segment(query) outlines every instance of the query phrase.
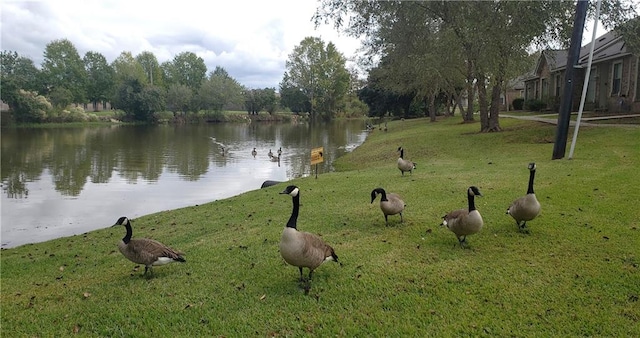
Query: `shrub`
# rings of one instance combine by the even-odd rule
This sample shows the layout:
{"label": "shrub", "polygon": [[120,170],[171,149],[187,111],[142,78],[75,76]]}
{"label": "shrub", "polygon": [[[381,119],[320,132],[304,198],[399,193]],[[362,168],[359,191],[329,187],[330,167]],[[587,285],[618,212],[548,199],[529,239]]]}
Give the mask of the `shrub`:
{"label": "shrub", "polygon": [[20,89],[16,98],[16,103],[14,110],[15,117],[18,122],[44,122],[49,112],[52,111],[52,104],[43,96],[34,91],[27,91]]}
{"label": "shrub", "polygon": [[525,101],[524,106],[526,110],[535,111],[540,111],[546,107],[546,103],[540,100],[536,99],[533,99]]}
{"label": "shrub", "polygon": [[524,106],[524,98],[517,98],[512,101],[512,106],[514,110],[522,110]]}

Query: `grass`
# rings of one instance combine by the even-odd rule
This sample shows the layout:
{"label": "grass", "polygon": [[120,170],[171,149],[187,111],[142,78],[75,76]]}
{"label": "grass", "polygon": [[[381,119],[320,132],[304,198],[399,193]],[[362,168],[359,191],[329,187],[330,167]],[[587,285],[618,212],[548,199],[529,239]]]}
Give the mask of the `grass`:
{"label": "grass", "polygon": [[[551,160],[555,125],[502,118],[503,132],[480,134],[478,123],[461,124],[456,117],[429,123],[427,119],[389,122],[389,132],[374,131],[364,144],[335,163],[339,171],[290,181],[301,188],[300,229],[320,234],[336,251],[343,265],[327,263],[316,270],[308,295],[299,286],[297,268],[286,265],[278,253],[279,236],[291,210],[291,197],[279,194],[282,184],[211,203],[148,215],[133,220],[134,237],[151,237],[186,252],[187,263],[156,267],[154,279],[141,278],[144,269],[126,260],[115,248],[125,229],[108,228],[81,235],[1,251],[1,274],[2,334],[8,336],[64,336],[76,333],[87,336],[447,336],[640,336],[640,215],[637,165],[640,161],[640,129],[582,126],[573,160]],[[477,185],[485,196],[475,201],[486,223],[481,232],[468,238],[470,249],[460,249],[454,235],[439,225],[443,213],[466,205],[465,190],[470,185]],[[542,215],[529,223],[530,235],[519,233],[513,220],[503,213],[511,201],[525,193],[528,176],[527,163],[537,162],[536,193],[542,205]],[[370,204],[370,191],[377,186],[402,195],[407,203],[403,224],[397,216],[391,216],[388,228],[376,203]],[[407,158],[419,163],[416,171],[403,177],[395,166],[396,148],[402,144]]]}

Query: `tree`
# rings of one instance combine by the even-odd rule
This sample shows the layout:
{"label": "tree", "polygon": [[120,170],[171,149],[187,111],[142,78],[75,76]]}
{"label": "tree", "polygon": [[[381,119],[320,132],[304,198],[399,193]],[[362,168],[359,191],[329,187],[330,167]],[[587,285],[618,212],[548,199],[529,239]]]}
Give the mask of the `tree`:
{"label": "tree", "polygon": [[154,54],[148,51],[144,51],[135,57],[136,61],[141,65],[145,73],[147,79],[147,83],[157,86],[163,86],[163,72]]}
{"label": "tree", "polygon": [[38,79],[40,71],[35,66],[31,59],[21,56],[16,51],[2,51],[0,54],[0,80],[1,84],[0,99],[4,102],[9,105],[10,109],[13,109],[17,103],[19,90],[22,89],[26,91],[35,91],[39,88]]}
{"label": "tree", "polygon": [[[473,114],[474,85],[480,91],[481,131],[500,130],[498,116],[499,95],[507,79],[523,72],[519,67],[527,56],[528,49],[533,45],[547,45],[551,43],[567,43],[570,35],[575,2],[570,0],[525,2],[497,1],[450,2],[444,1],[422,2],[335,0],[322,0],[314,16],[315,25],[332,21],[337,29],[341,29],[351,36],[365,37],[365,47],[370,60],[376,55],[382,54],[378,61],[398,50],[410,49],[425,42],[445,41],[454,49],[445,60],[448,65],[445,69],[464,69],[468,100],[468,112],[462,116],[466,120],[472,120]],[[618,22],[633,13],[633,1],[629,0],[608,1],[604,11],[607,21]],[[402,28],[404,23],[417,26],[430,22],[430,31],[436,39],[402,39],[409,31]],[[430,69],[423,69],[424,61],[412,65],[406,62],[404,67],[391,68],[389,73],[416,74],[417,78]],[[459,75],[448,70],[436,83],[450,83],[452,88],[459,87],[459,81],[450,81],[449,74]],[[425,54],[435,54],[431,61],[437,60],[438,49],[425,49]],[[411,12],[403,11],[402,7],[411,8]],[[489,20],[478,20],[478,18],[492,18]],[[426,90],[432,94],[439,91]],[[463,59],[456,58],[459,54]]]}
{"label": "tree", "polygon": [[274,114],[277,104],[277,99],[275,91],[275,88],[265,88],[263,89],[253,89],[245,91],[244,97],[245,99],[245,107],[247,111],[250,115],[257,115],[260,111],[265,110],[270,114]]}
{"label": "tree", "polygon": [[112,67],[115,73],[115,83],[116,87],[120,87],[124,82],[129,80],[134,79],[138,80],[142,85],[148,84],[147,77],[145,73],[144,69],[140,63],[135,59],[129,51],[125,51],[120,54],[112,63]]}
{"label": "tree", "polygon": [[146,86],[138,79],[130,78],[124,80],[117,91],[114,100],[114,105],[125,112],[126,118],[135,121],[154,122],[155,118],[154,113],[165,109],[165,98],[163,92],[159,87],[153,86]]}
{"label": "tree", "polygon": [[201,85],[197,93],[198,104],[201,109],[209,109],[218,112],[222,111],[227,106],[230,104],[238,104],[241,102],[243,89],[241,85],[234,79],[230,76],[224,68],[218,66]]}
{"label": "tree", "polygon": [[[313,120],[322,115],[326,119],[330,119],[335,110],[339,108],[349,88],[349,73],[345,66],[346,60],[342,54],[336,49],[334,44],[330,43],[326,46],[320,38],[314,37],[307,37],[301,41],[300,45],[296,46],[286,62],[286,70],[280,85],[280,92],[284,93],[282,103],[294,111],[308,106]],[[301,93],[307,102],[301,102]]]}
{"label": "tree", "polygon": [[83,62],[78,53],[74,45],[66,38],[61,40],[55,40],[51,42],[46,46],[44,54],[44,60],[42,66],[42,71],[47,91],[51,91],[55,88],[63,88],[69,91],[71,95],[71,100],[76,103],[81,103],[85,102],[86,92],[85,93],[86,77],[86,73]]}
{"label": "tree", "polygon": [[115,73],[112,67],[108,63],[105,57],[101,53],[90,51],[85,54],[83,59],[87,75],[86,92],[88,100],[95,106],[97,102],[106,101],[112,99],[115,83]]}
{"label": "tree", "polygon": [[206,78],[207,69],[203,59],[191,52],[182,52],[174,57],[173,61],[168,64],[163,63],[163,70],[168,79],[168,84],[182,84],[187,86],[196,92],[202,83]]}
{"label": "tree", "polygon": [[191,89],[185,85],[179,84],[172,84],[167,91],[166,103],[168,109],[174,112],[182,112],[184,113],[192,110],[193,102],[193,93]]}
{"label": "tree", "polygon": [[640,55],[640,15],[622,24],[618,25],[615,29],[616,33],[620,34],[623,38],[629,49],[636,55]]}

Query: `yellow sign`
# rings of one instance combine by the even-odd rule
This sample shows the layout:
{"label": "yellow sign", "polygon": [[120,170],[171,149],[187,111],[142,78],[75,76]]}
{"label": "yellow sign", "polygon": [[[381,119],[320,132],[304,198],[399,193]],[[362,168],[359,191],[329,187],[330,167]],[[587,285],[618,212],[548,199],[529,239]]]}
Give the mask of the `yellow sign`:
{"label": "yellow sign", "polygon": [[323,162],[323,147],[318,147],[320,148],[315,148],[311,150],[311,165],[317,164]]}

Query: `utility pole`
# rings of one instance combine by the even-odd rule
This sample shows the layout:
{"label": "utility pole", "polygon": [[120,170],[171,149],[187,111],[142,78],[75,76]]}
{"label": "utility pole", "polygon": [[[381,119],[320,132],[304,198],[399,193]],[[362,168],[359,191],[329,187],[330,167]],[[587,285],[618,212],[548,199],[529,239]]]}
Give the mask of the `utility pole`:
{"label": "utility pole", "polygon": [[563,158],[565,154],[572,107],[573,87],[575,68],[579,60],[582,37],[588,4],[588,0],[579,0],[577,2],[573,30],[568,55],[565,72],[565,83],[561,99],[560,107],[557,125],[556,138],[554,146],[552,159],[559,159]]}

